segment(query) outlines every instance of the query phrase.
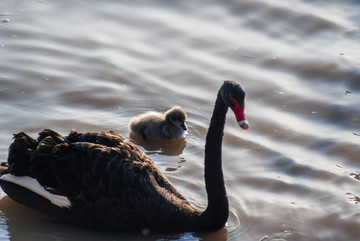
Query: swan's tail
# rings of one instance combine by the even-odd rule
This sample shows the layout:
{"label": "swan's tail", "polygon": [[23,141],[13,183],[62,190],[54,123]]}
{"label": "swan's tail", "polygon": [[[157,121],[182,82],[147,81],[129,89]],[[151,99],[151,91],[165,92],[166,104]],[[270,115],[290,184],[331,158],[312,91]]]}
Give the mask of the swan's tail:
{"label": "swan's tail", "polygon": [[8,166],[7,162],[1,162],[0,165],[0,176],[1,176],[10,172],[8,170]]}
{"label": "swan's tail", "polygon": [[31,158],[36,149],[38,145],[37,141],[29,136],[25,132],[21,132],[14,135],[14,139],[13,143],[9,146],[8,165],[8,171],[12,174],[19,176],[25,176],[30,174]]}
{"label": "swan's tail", "polygon": [[14,175],[19,176],[34,176],[33,170],[38,161],[39,157],[42,157],[39,159],[50,159],[48,157],[52,156],[52,151],[55,145],[65,142],[65,138],[56,132],[46,129],[39,133],[39,136],[37,140],[27,135],[26,133],[22,132],[14,134],[14,142],[9,146],[8,164],[8,172]]}
{"label": "swan's tail", "polygon": [[57,207],[69,207],[70,203],[67,197],[56,195],[51,187],[57,187],[58,183],[52,172],[55,154],[53,154],[53,150],[56,145],[65,142],[65,138],[51,130],[46,129],[40,133],[37,141],[23,132],[14,134],[14,140],[9,149],[8,163],[0,163],[0,185],[3,191],[12,199],[20,203],[38,210],[52,213]]}

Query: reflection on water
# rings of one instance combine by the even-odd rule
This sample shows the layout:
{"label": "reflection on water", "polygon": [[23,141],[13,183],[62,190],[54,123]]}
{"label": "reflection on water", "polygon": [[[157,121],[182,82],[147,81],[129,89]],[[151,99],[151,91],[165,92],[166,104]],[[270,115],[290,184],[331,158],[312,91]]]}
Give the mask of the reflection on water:
{"label": "reflection on water", "polygon": [[186,139],[184,138],[180,138],[172,140],[157,140],[147,141],[142,138],[139,137],[130,132],[129,135],[131,141],[139,146],[143,147],[144,149],[143,151],[148,155],[156,153],[163,155],[170,156],[176,156],[181,155],[181,154],[186,146]]}
{"label": "reflection on water", "polygon": [[360,86],[359,5],[357,1],[294,0],[286,1],[217,0],[181,1],[166,2],[158,0],[115,1],[67,0],[60,2],[52,0],[31,1],[19,0],[2,0],[0,6],[0,156],[5,161],[13,133],[24,131],[34,135],[45,128],[52,128],[66,135],[72,128],[80,132],[115,130],[128,137],[127,123],[133,116],[148,110],[160,111],[180,104],[188,114],[187,124],[189,132],[185,139],[166,142],[145,142],[130,136],[154,161],[179,190],[198,208],[206,208],[206,196],[203,177],[204,140],[218,89],[224,79],[238,79],[246,89],[246,114],[251,126],[246,133],[239,128],[233,115],[229,113],[225,130],[223,149],[223,165],[231,211],[226,228],[214,233],[154,234],[144,237],[140,235],[103,233],[59,224],[47,216],[14,203],[0,190],[0,240],[224,240],[360,240],[359,181]]}

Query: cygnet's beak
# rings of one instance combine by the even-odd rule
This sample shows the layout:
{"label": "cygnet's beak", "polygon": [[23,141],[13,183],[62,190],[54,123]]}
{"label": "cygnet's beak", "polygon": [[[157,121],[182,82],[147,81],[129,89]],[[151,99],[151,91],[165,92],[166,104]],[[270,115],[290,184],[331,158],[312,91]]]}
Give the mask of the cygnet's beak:
{"label": "cygnet's beak", "polygon": [[186,131],[187,129],[186,125],[185,124],[184,122],[181,126],[182,129]]}

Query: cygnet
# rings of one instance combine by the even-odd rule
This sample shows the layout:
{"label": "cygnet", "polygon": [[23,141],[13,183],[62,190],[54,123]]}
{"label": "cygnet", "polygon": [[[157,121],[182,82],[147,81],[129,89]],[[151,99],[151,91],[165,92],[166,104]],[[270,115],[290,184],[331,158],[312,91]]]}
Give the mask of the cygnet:
{"label": "cygnet", "polygon": [[145,140],[153,140],[176,139],[184,136],[184,131],[188,130],[186,129],[185,121],[187,116],[185,111],[179,106],[175,106],[164,113],[155,112],[153,111],[147,112],[132,118],[129,124],[129,130],[134,134],[141,137]]}

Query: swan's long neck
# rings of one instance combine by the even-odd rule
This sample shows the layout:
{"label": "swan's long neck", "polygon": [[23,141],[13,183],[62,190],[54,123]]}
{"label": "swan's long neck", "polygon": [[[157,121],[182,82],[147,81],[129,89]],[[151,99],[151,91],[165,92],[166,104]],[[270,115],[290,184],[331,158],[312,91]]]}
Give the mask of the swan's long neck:
{"label": "swan's long neck", "polygon": [[202,215],[205,226],[214,229],[219,229],[223,227],[227,221],[229,209],[222,169],[222,141],[226,115],[228,107],[224,102],[219,91],[219,93],[216,102],[206,138],[205,155],[205,181],[208,198],[208,206]]}

